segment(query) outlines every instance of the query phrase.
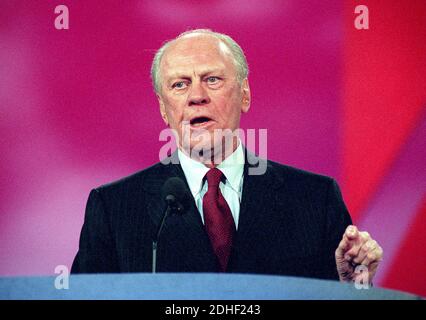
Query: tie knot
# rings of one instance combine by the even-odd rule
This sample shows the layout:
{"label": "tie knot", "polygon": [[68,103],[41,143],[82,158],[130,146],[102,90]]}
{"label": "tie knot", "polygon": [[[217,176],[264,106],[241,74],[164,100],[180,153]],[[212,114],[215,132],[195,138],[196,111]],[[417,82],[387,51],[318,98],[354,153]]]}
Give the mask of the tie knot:
{"label": "tie knot", "polygon": [[205,176],[207,180],[209,188],[210,187],[217,187],[219,184],[223,176],[223,172],[216,168],[212,168],[207,172]]}

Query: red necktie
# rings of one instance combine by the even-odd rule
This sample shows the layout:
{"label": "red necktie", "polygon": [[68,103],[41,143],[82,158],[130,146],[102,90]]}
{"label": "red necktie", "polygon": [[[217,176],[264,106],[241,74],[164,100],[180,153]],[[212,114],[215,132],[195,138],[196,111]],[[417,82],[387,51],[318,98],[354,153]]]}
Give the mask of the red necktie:
{"label": "red necktie", "polygon": [[235,223],[230,209],[219,188],[219,184],[224,174],[218,168],[213,168],[207,172],[206,177],[208,184],[208,189],[203,198],[203,212],[206,229],[215,254],[218,258],[223,273],[226,269],[232,246],[232,240],[235,229]]}

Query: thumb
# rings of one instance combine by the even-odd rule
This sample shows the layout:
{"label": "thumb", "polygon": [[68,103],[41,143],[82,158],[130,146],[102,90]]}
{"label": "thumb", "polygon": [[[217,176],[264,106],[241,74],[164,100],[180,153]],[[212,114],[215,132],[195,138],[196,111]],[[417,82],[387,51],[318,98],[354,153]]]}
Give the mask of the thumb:
{"label": "thumb", "polygon": [[335,253],[336,259],[340,259],[338,260],[340,261],[344,260],[344,254],[351,248],[353,244],[353,240],[357,238],[359,233],[357,227],[352,225],[349,225],[346,229],[341,241],[338,246]]}
{"label": "thumb", "polygon": [[344,256],[347,251],[351,248],[350,241],[344,236],[342,240],[340,242],[335,252],[336,261],[338,262],[342,262],[345,260]]}

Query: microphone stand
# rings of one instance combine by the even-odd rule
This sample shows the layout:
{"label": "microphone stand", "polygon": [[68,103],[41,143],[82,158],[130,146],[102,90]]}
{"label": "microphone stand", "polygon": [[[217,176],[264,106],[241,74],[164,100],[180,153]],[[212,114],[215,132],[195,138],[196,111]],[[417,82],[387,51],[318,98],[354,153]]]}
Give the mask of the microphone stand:
{"label": "microphone stand", "polygon": [[176,200],[175,196],[171,195],[166,196],[167,207],[160,224],[155,238],[152,243],[152,274],[156,273],[157,263],[157,252],[158,242],[163,228],[166,220],[170,213],[171,212],[176,209],[180,212],[180,208],[178,205],[177,209],[174,205],[176,201]]}

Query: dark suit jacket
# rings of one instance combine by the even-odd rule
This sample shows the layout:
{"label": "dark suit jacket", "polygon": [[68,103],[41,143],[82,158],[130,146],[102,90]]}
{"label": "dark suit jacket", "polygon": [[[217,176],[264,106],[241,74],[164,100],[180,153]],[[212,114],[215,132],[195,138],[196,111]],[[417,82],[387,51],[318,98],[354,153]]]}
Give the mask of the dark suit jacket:
{"label": "dark suit jacket", "polygon": [[[248,175],[248,168],[260,159],[247,152],[245,169],[239,221],[227,272],[286,275],[331,279],[338,279],[335,263],[334,253],[347,226],[351,221],[337,184],[333,179],[270,161],[266,161],[267,169],[264,175]],[[102,186],[91,191],[87,204],[84,223],[81,233],[79,249],[72,266],[71,273],[151,272],[152,258],[152,240],[159,224],[165,205],[161,197],[161,188],[168,178],[176,176],[187,182],[180,164],[157,164],[113,183]],[[218,272],[219,267],[194,200],[186,214],[169,216],[158,244],[157,271],[162,272]]]}

